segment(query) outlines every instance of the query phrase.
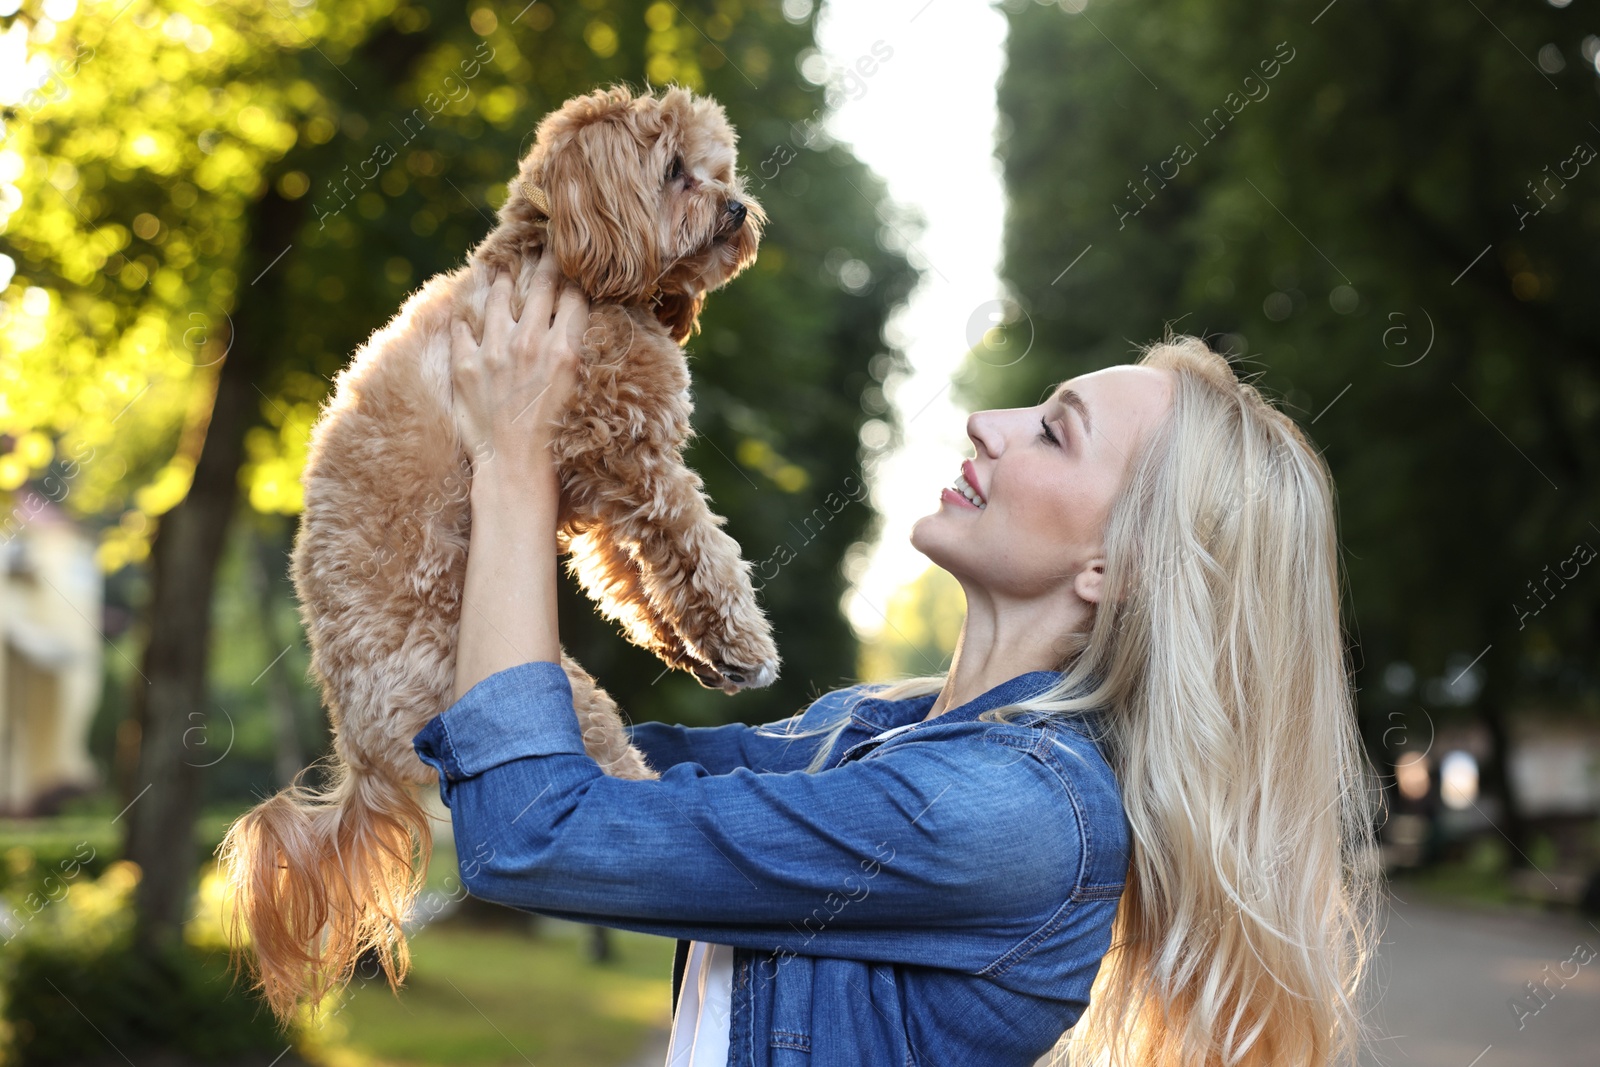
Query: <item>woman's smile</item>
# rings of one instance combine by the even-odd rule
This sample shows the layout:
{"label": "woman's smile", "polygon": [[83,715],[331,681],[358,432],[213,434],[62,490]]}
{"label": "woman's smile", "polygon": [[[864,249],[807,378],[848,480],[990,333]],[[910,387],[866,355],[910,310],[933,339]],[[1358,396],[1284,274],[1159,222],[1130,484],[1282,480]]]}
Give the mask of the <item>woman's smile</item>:
{"label": "woman's smile", "polygon": [[941,492],[941,500],[947,499],[958,507],[964,507],[976,510],[982,510],[987,507],[987,501],[978,487],[980,483],[975,470],[970,460],[964,460],[961,473],[955,479],[953,488],[947,487]]}

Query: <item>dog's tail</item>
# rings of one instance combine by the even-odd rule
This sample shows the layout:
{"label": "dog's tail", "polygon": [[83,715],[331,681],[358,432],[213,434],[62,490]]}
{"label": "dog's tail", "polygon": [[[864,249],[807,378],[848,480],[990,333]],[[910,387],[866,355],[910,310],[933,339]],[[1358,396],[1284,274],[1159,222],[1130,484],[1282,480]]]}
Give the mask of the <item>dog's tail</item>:
{"label": "dog's tail", "polygon": [[253,972],[267,1002],[280,1021],[288,1022],[303,1002],[315,1010],[327,993],[348,983],[362,955],[373,952],[393,987],[402,981],[411,963],[401,925],[421,888],[432,843],[426,814],[404,783],[372,771],[356,772],[341,766],[338,780],[324,792],[295,782],[235,821],[218,849],[219,863],[227,882],[233,910],[227,922],[234,966],[249,958],[245,945],[253,947]]}

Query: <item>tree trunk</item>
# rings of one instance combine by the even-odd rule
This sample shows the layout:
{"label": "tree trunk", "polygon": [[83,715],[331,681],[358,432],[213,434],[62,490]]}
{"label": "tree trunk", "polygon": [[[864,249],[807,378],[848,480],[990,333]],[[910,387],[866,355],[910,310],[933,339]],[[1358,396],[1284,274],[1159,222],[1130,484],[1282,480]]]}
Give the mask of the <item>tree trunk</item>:
{"label": "tree trunk", "polygon": [[605,964],[613,961],[615,955],[609,930],[604,926],[592,925],[587,929],[586,948],[585,955],[589,961],[599,964]]}
{"label": "tree trunk", "polygon": [[251,531],[249,551],[252,576],[256,591],[263,635],[271,662],[264,672],[267,689],[267,700],[274,724],[275,742],[275,781],[280,788],[288,786],[305,764],[305,753],[299,737],[299,708],[294,688],[288,674],[287,651],[292,642],[284,638],[277,624],[278,601],[275,595],[277,574],[282,570],[285,555],[257,529]]}
{"label": "tree trunk", "polygon": [[220,367],[190,489],[183,501],[162,517],[151,547],[151,595],[145,609],[147,633],[141,677],[135,681],[131,715],[137,725],[138,753],[125,829],[124,853],[142,872],[136,895],[136,939],[147,947],[176,935],[183,921],[196,858],[195,824],[199,809],[201,770],[228,744],[206,694],[212,600],[216,569],[237,500],[237,481],[246,430],[260,421],[258,382],[273,337],[284,272],[281,262],[268,270],[304,216],[303,202],[286,201],[270,189],[251,209],[249,248],[242,258],[242,276],[256,279],[241,290],[231,319],[230,348]]}
{"label": "tree trunk", "polygon": [[1516,671],[1521,643],[1510,628],[1490,621],[1495,617],[1486,611],[1486,630],[1493,638],[1492,649],[1484,658],[1485,684],[1477,698],[1478,716],[1490,738],[1492,753],[1481,771],[1486,791],[1500,797],[1503,812],[1495,822],[1496,828],[1512,847],[1510,862],[1513,867],[1525,868],[1533,865],[1528,856],[1530,843],[1527,823],[1520,797],[1509,767],[1513,744],[1509,728],[1510,702],[1516,692]]}

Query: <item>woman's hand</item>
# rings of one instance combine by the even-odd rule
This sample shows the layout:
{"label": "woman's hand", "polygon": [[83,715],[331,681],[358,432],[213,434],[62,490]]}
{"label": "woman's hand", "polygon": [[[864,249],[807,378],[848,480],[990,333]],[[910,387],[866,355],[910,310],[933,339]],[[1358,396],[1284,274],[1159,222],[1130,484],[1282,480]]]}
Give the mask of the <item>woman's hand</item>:
{"label": "woman's hand", "polygon": [[553,255],[545,254],[534,271],[530,292],[520,319],[513,318],[510,307],[512,279],[502,272],[492,284],[486,307],[483,339],[478,342],[466,322],[457,318],[452,324],[452,369],[455,419],[461,439],[472,458],[476,478],[489,462],[513,478],[532,473],[549,461],[548,449],[560,421],[569,407],[576,381],[578,361],[589,314],[588,301],[577,287],[563,283]]}
{"label": "woman's hand", "polygon": [[458,700],[476,683],[505,668],[530,661],[560,662],[556,597],[560,484],[549,448],[571,400],[589,307],[581,292],[569,285],[557,298],[559,278],[553,255],[544,255],[535,271],[531,290],[520,320],[510,314],[511,280],[503,274],[492,285],[481,344],[463,321],[452,324],[454,410],[461,439],[472,456],[471,530],[455,664],[455,695]]}

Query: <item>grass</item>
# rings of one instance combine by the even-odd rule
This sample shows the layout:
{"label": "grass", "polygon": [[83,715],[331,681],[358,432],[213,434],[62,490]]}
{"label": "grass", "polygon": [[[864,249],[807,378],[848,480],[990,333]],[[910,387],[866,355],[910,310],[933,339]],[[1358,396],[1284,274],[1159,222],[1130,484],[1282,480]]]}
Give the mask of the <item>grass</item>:
{"label": "grass", "polygon": [[97,850],[114,850],[120,846],[120,828],[112,825],[108,817],[93,815],[58,816],[46,819],[0,818],[0,849],[20,846],[32,849],[55,849],[69,854],[77,842],[88,840]]}
{"label": "grass", "polygon": [[1390,877],[1397,891],[1408,900],[1414,895],[1435,903],[1498,907],[1511,906],[1516,900],[1503,873],[1496,871],[1486,871],[1467,863],[1449,863],[1415,871],[1398,872]]}
{"label": "grass", "polygon": [[601,966],[583,955],[583,927],[545,918],[538,938],[507,930],[465,927],[444,921],[421,930],[412,941],[413,968],[397,998],[381,979],[355,987],[331,1024],[344,1033],[334,1037],[329,1057],[336,1067],[348,1064],[438,1065],[442,1067],[546,1067],[617,1067],[635,1056],[650,1030],[670,1025],[670,976],[673,944],[671,940],[612,930],[613,960]]}

